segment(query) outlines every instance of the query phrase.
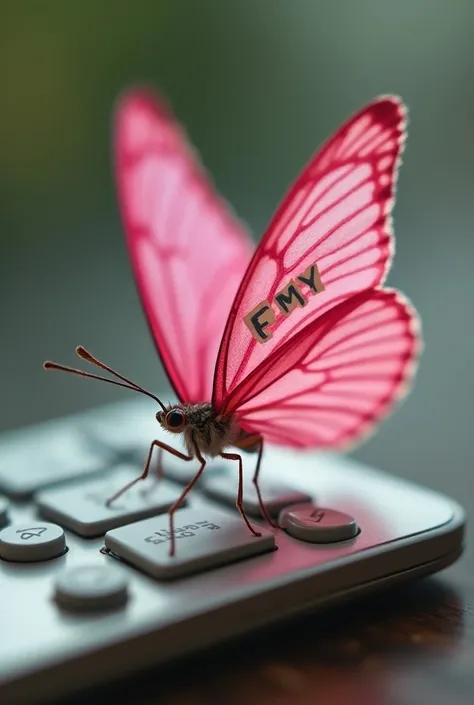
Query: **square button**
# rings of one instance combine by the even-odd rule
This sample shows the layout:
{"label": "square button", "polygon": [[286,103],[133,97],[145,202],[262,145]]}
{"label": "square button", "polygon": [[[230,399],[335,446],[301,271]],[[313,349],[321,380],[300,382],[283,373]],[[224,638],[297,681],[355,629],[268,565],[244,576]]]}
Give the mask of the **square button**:
{"label": "square button", "polygon": [[105,544],[107,548],[133,565],[155,578],[165,580],[181,577],[234,562],[241,559],[271,551],[275,548],[275,540],[273,534],[265,529],[258,529],[262,535],[258,537],[252,535],[241,518],[214,508],[185,508],[176,513],[175,522],[176,551],[174,556],[170,556],[170,538],[168,517],[158,517],[145,520],[110,531],[105,535]]}
{"label": "square button", "polygon": [[[302,502],[307,502],[311,500],[311,496],[290,486],[272,482],[264,476],[259,483],[263,502],[270,516],[276,518],[284,507]],[[235,508],[238,488],[238,473],[226,473],[221,475],[205,476],[201,485],[201,490],[210,497]],[[251,478],[244,478],[243,503],[245,511],[251,516],[262,518],[262,516],[255,486]]]}
{"label": "square button", "polygon": [[73,420],[49,422],[33,428],[14,431],[3,437],[0,449],[0,490],[11,497],[21,499],[29,497],[40,488],[80,476],[94,474],[110,466],[110,454],[92,449],[84,435]]}
{"label": "square button", "polygon": [[155,416],[159,408],[155,401],[138,398],[125,401],[92,410],[84,414],[81,418],[82,427],[91,441],[116,453],[126,453],[135,455],[144,462],[152,440],[163,438],[164,433],[157,421]]}
{"label": "square button", "polygon": [[135,521],[167,512],[178,498],[181,489],[166,481],[155,482],[153,478],[139,482],[110,505],[106,507],[106,501],[118,490],[137,477],[137,469],[122,467],[115,470],[99,481],[91,480],[41,492],[37,497],[37,504],[42,515],[84,537],[94,537],[103,535],[109,530]]}
{"label": "square button", "polygon": [[[169,453],[163,451],[162,456],[162,461],[163,475],[170,480],[184,486],[190,482],[199,470],[200,464],[196,458],[188,462],[176,457]],[[212,477],[227,471],[222,461],[215,459],[206,459],[206,467],[201,477],[198,481],[198,487],[203,481],[204,477]],[[158,459],[158,450],[156,448],[154,458],[154,467],[156,467],[156,463]]]}

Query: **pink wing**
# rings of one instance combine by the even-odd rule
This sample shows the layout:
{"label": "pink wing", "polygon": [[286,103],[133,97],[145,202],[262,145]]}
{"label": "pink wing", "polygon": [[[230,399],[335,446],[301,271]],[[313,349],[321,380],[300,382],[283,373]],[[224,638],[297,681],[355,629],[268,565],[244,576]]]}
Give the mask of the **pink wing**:
{"label": "pink wing", "polygon": [[[390,229],[390,213],[393,203],[397,168],[405,136],[405,110],[401,101],[393,97],[383,97],[374,101],[343,125],[310,162],[284,199],[264,235],[241,284],[228,319],[217,362],[213,398],[215,408],[220,408],[236,387],[261,364],[269,358],[273,360],[283,346],[324,312],[358,292],[381,285],[390,267],[393,245]],[[262,344],[256,340],[243,320],[262,300],[271,303],[276,294],[313,263],[317,264],[325,290],[313,296],[308,287],[303,286],[302,293],[307,296],[306,306],[294,309],[288,317],[279,312],[272,327],[273,337]]]}
{"label": "pink wing", "polygon": [[355,295],[323,314],[280,348],[236,388],[227,400],[225,409],[236,412],[241,426],[245,431],[262,435],[268,442],[296,447],[345,447],[367,433],[407,391],[421,348],[418,318],[409,303],[396,290],[374,289]]}
{"label": "pink wing", "polygon": [[147,90],[137,90],[124,95],[117,106],[115,128],[115,151],[118,194],[128,247],[136,282],[154,339],[166,370],[178,396],[184,402],[210,401],[211,397],[216,357],[230,308],[253,251],[252,243],[245,230],[221,199],[215,194],[184,135],[164,103]]}

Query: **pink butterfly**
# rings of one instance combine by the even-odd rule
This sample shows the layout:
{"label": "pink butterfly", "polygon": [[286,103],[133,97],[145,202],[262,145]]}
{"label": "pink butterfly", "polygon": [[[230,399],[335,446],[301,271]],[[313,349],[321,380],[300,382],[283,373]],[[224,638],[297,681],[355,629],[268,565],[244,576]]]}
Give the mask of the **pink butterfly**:
{"label": "pink butterfly", "polygon": [[147,477],[155,445],[186,461],[199,460],[200,468],[169,512],[172,555],[175,551],[173,514],[205,469],[206,457],[220,457],[237,462],[239,477],[237,506],[251,533],[258,535],[242,508],[242,456],[231,448],[259,453],[253,478],[264,517],[273,525],[261,497],[258,480],[264,442],[298,448],[344,448],[365,436],[407,392],[422,347],[417,314],[398,291],[383,288],[394,250],[391,217],[398,165],[406,134],[404,105],[392,96],[376,99],[341,126],[310,161],[282,201],[255,251],[245,229],[213,189],[184,134],[163,101],[147,90],[134,90],[124,95],[117,106],[115,126],[115,159],[119,201],[134,275],[153,337],[179,402],[166,407],[157,397],[105,365],[81,347],[76,350],[81,357],[119,378],[120,382],[48,362],[44,367],[99,378],[149,395],[162,407],[155,418],[166,431],[183,436],[186,454],[158,440],[152,441],[143,474],[109,499],[110,503],[137,481]]}

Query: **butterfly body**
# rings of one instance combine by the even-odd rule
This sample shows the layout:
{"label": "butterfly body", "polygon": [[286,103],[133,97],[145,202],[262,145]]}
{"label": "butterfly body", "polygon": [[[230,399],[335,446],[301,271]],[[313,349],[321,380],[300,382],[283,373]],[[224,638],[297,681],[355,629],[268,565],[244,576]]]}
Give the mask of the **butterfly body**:
{"label": "butterfly body", "polygon": [[211,403],[182,404],[178,403],[169,406],[165,412],[158,412],[155,417],[165,431],[182,436],[188,455],[195,457],[197,449],[203,455],[212,458],[219,456],[225,449],[236,444],[241,434],[238,424],[234,415],[223,415],[216,412]]}

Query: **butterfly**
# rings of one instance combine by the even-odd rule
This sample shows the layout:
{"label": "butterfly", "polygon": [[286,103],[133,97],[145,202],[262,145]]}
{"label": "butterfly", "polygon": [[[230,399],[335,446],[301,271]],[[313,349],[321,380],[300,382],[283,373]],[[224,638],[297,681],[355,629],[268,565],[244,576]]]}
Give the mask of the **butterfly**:
{"label": "butterfly", "polygon": [[162,428],[184,440],[185,453],[160,440],[152,440],[143,473],[109,499],[109,503],[148,474],[155,446],[185,461],[197,461],[200,467],[169,512],[171,556],[175,553],[174,514],[204,472],[207,458],[219,457],[236,463],[238,475],[237,507],[251,534],[259,535],[243,508],[243,450],[257,455],[253,479],[263,517],[275,527],[262,499],[259,478],[264,443],[302,449],[345,449],[366,437],[409,391],[422,347],[420,321],[414,308],[399,291],[383,287],[395,252],[391,218],[399,163],[406,136],[406,109],[399,97],[383,96],[375,99],[345,122],[310,160],[286,194],[255,249],[246,228],[215,189],[187,137],[165,100],[151,89],[133,88],[122,95],[115,108],[114,149],[118,200],[133,273],[154,342],[178,401],[169,405],[97,359],[81,346],[75,350],[81,358],[111,374],[116,380],[50,362],[43,363],[46,369],[58,369],[102,380],[148,395],[161,406],[155,417]]}

